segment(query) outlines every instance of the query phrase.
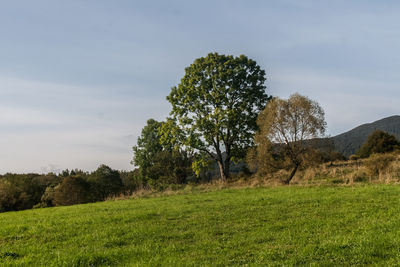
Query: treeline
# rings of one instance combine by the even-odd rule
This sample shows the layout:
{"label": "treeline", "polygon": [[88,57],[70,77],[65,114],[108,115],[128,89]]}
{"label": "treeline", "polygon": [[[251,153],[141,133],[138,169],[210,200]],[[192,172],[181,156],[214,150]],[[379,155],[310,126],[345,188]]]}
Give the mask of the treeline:
{"label": "treeline", "polygon": [[[138,143],[143,147],[159,147],[152,151],[151,157],[142,162],[148,164],[132,171],[116,171],[105,165],[101,165],[96,171],[90,173],[79,170],[65,170],[58,174],[51,173],[45,174],[10,174],[0,175],[0,212],[21,210],[35,208],[71,205],[93,202],[102,201],[110,197],[121,195],[130,195],[136,191],[141,189],[160,191],[172,186],[190,183],[206,183],[218,178],[218,166],[215,164],[197,174],[193,170],[192,166],[195,156],[174,150],[170,150],[163,148],[157,136],[162,123],[150,119],[143,130]],[[371,174],[378,175],[395,159],[391,152],[400,151],[400,143],[394,136],[380,130],[377,130],[371,134],[357,154],[350,156],[351,162],[360,158],[371,158],[364,164]],[[243,162],[236,164],[232,170],[235,175],[231,174],[230,179],[244,178],[246,179],[253,175],[264,176],[283,169],[290,169],[290,162],[282,161],[282,157],[277,156],[278,151],[284,151],[284,143],[274,148],[276,154],[268,154],[267,147],[258,148],[260,153],[264,148],[264,154],[259,154],[258,158],[254,158],[255,149],[249,151],[247,164]],[[321,163],[347,159],[342,155],[333,150],[333,144],[327,139],[310,140],[305,144],[307,151],[303,150],[301,168],[305,169],[317,166]],[[143,158],[149,151],[135,147],[136,156],[143,152]],[[144,137],[154,136],[151,142]]]}
{"label": "treeline", "polygon": [[[333,144],[325,136],[326,125],[324,111],[318,103],[305,96],[294,94],[287,99],[267,96],[265,82],[265,73],[256,62],[243,55],[236,57],[213,53],[196,60],[185,70],[185,74],[178,85],[172,88],[167,98],[173,108],[166,120],[161,122],[151,119],[147,121],[134,147],[132,164],[136,166],[136,170],[129,172],[119,172],[103,165],[91,173],[80,171],[65,171],[58,175],[54,174],[41,175],[35,174],[7,174],[0,177],[0,211],[6,211],[94,202],[104,200],[109,197],[121,194],[129,194],[141,188],[160,190],[173,186],[193,182],[207,182],[215,178],[225,183],[240,175],[247,177],[254,175],[265,177],[285,169],[285,174],[278,177],[282,183],[289,184],[298,171],[323,162],[346,159],[341,154],[333,150]],[[377,131],[352,159],[359,157],[367,157],[371,154],[389,152],[399,148],[399,142],[385,133]]]}
{"label": "treeline", "polygon": [[0,212],[21,210],[42,207],[47,207],[69,205],[93,202],[102,201],[109,197],[121,194],[129,194],[141,188],[146,187],[146,182],[142,181],[136,170],[128,172],[121,172],[114,170],[107,166],[102,165],[95,171],[90,173],[79,170],[66,170],[58,174],[51,173],[47,174],[12,174],[10,173],[0,176]]}

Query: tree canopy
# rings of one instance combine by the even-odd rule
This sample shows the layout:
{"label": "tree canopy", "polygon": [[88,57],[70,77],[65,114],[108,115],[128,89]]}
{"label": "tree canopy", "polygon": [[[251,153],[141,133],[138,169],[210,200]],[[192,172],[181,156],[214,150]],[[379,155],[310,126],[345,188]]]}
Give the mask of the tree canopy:
{"label": "tree canopy", "polygon": [[88,181],[92,183],[95,195],[98,199],[102,200],[111,195],[119,194],[123,185],[118,171],[114,170],[109,167],[105,165],[100,165],[97,170],[90,174]]}
{"label": "tree canopy", "polygon": [[142,130],[141,135],[138,139],[137,146],[133,146],[134,154],[134,158],[133,163],[139,167],[139,171],[143,179],[147,181],[152,187],[159,187],[166,184],[177,183],[184,183],[188,177],[192,175],[191,166],[192,168],[192,154],[183,149],[179,149],[176,139],[179,134],[173,122],[169,120],[166,122],[159,122],[153,119],[149,119],[146,126]]}
{"label": "tree canopy", "polygon": [[141,134],[138,138],[137,145],[133,147],[134,157],[132,161],[133,164],[139,167],[140,172],[141,176],[145,179],[154,179],[149,171],[149,170],[154,164],[154,159],[157,153],[161,152],[164,149],[160,141],[160,136],[159,129],[163,123],[157,121],[153,119],[148,119],[146,126],[142,129]]}
{"label": "tree canopy", "polygon": [[63,179],[62,183],[55,188],[54,196],[54,203],[56,206],[65,205],[71,205],[92,202],[92,193],[90,189],[90,184],[83,178],[78,175],[74,177],[69,176]]}
{"label": "tree canopy", "polygon": [[288,185],[300,166],[310,154],[310,145],[307,144],[306,140],[319,137],[324,135],[326,126],[323,110],[318,103],[304,96],[297,94],[293,94],[286,100],[277,98],[273,98],[264,110],[260,114],[257,122],[259,127],[259,130],[255,137],[256,147],[251,153],[250,160],[255,162],[258,168],[261,170],[271,171],[275,169],[290,168],[293,170],[285,181]]}
{"label": "tree canopy", "polygon": [[366,158],[375,153],[382,153],[391,152],[395,150],[400,148],[400,143],[395,136],[381,130],[377,130],[370,134],[367,140],[361,147],[357,154],[359,156],[362,158]]}
{"label": "tree canopy", "polygon": [[172,105],[171,118],[176,124],[182,134],[182,145],[193,148],[203,156],[197,160],[194,165],[203,163],[211,158],[218,163],[221,177],[224,181],[229,176],[231,160],[243,158],[248,147],[252,145],[254,133],[257,128],[256,120],[259,112],[263,110],[269,98],[265,91],[265,73],[256,62],[243,55],[236,57],[229,55],[223,55],[212,53],[197,59],[185,70],[185,74],[178,85],[172,88],[171,92],[167,99]]}

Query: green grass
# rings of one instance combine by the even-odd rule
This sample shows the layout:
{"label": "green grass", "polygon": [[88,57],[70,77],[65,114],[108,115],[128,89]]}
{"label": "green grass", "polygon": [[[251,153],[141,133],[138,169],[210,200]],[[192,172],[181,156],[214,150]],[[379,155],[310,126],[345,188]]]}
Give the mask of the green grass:
{"label": "green grass", "polygon": [[360,187],[285,187],[242,189],[227,189],[219,191],[117,201],[65,207],[32,210],[0,214],[0,265],[69,266],[95,266],[110,265],[135,266],[228,265],[364,265],[371,264],[392,265],[400,263],[400,185],[367,185]]}

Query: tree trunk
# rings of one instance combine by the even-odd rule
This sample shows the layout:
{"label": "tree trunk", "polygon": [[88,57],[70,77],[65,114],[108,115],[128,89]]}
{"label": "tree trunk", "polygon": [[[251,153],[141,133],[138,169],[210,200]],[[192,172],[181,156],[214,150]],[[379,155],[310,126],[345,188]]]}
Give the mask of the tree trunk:
{"label": "tree trunk", "polygon": [[290,175],[287,180],[284,181],[285,184],[289,184],[292,179],[297,171],[299,166],[299,164],[296,164],[294,169],[292,171]]}
{"label": "tree trunk", "polygon": [[223,182],[226,182],[227,178],[227,176],[226,176],[223,163],[220,161],[218,161],[218,164],[220,173],[220,177]]}
{"label": "tree trunk", "polygon": [[224,172],[226,179],[229,179],[230,175],[230,159],[228,155],[224,162]]}

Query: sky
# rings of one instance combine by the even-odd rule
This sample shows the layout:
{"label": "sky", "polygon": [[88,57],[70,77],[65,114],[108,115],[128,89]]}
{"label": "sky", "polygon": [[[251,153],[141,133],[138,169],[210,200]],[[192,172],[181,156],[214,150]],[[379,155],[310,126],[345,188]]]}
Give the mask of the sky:
{"label": "sky", "polygon": [[172,108],[165,98],[184,75],[184,69],[196,59],[213,52],[238,56],[243,54],[256,61],[267,73],[267,94],[283,98],[297,92],[319,102],[325,111],[329,135],[333,136],[362,124],[400,113],[400,89],[400,27],[400,3],[396,1],[340,0],[332,1],[288,0],[264,1],[212,0],[194,1],[184,0],[156,1],[114,0],[21,0],[17,1],[1,1],[0,14],[0,172],[55,172],[68,168],[92,171],[102,164],[121,170],[131,170],[132,148],[148,118],[164,120]]}

